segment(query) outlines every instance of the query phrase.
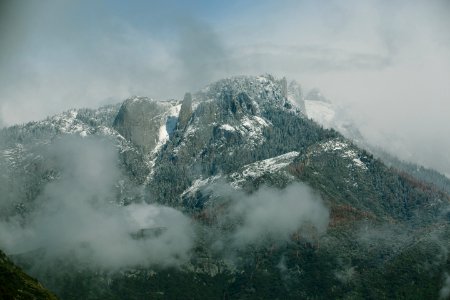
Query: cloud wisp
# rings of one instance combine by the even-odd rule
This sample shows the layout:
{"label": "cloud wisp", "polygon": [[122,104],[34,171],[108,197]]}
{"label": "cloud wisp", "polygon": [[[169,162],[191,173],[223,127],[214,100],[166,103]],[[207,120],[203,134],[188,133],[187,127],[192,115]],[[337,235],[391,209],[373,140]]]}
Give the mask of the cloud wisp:
{"label": "cloud wisp", "polygon": [[443,285],[440,291],[439,292],[439,299],[448,299],[448,298],[450,295],[450,277],[448,273],[446,273],[444,274]]}
{"label": "cloud wisp", "polygon": [[83,266],[111,269],[141,265],[175,266],[187,260],[194,241],[194,227],[190,218],[173,208],[143,203],[123,207],[116,204],[115,197],[115,186],[119,180],[120,172],[117,166],[117,153],[110,143],[91,138],[64,137],[54,143],[47,154],[61,172],[59,178],[47,184],[43,192],[36,200],[36,207],[24,220],[16,219],[2,220],[0,228],[0,239],[1,247],[11,254],[18,254],[33,251],[43,251],[44,255],[39,264],[44,265],[59,260],[71,261]]}
{"label": "cloud wisp", "polygon": [[[62,260],[82,266],[110,270],[136,266],[178,266],[188,261],[196,241],[201,238],[198,234],[199,226],[191,217],[173,208],[157,204],[135,203],[125,206],[118,205],[119,184],[122,178],[118,153],[112,142],[104,138],[71,136],[58,137],[50,144],[39,149],[44,164],[54,171],[55,178],[45,185],[25,216],[7,217],[0,219],[0,247],[10,254],[41,253],[39,261],[35,261],[37,267]],[[212,243],[219,252],[243,249],[250,245],[258,247],[270,242],[289,242],[294,233],[313,239],[326,232],[329,219],[329,211],[319,196],[303,183],[295,183],[282,190],[263,187],[251,194],[236,190],[227,184],[216,184],[207,188],[213,193],[211,213],[216,215],[217,227],[221,233],[220,238],[214,237]],[[205,231],[215,232],[215,228],[206,226]]]}
{"label": "cloud wisp", "polygon": [[220,250],[229,247],[236,249],[243,249],[248,245],[261,246],[269,241],[277,243],[289,242],[294,234],[299,234],[307,239],[314,239],[325,233],[329,222],[329,210],[325,205],[319,195],[306,185],[302,183],[295,183],[282,190],[264,187],[249,195],[235,189],[225,184],[216,184],[207,189],[221,200],[213,205],[210,214],[216,215],[217,225],[224,229],[222,237],[215,241],[215,248]]}

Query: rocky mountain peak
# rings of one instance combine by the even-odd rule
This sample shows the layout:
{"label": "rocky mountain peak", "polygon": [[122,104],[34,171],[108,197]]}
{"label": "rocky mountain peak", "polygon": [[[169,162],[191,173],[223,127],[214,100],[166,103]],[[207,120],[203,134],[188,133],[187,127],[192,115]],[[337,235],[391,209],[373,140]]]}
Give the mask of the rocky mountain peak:
{"label": "rocky mountain peak", "polygon": [[178,101],[157,101],[144,97],[133,97],[124,101],[114,121],[113,127],[126,139],[130,141],[145,153],[151,152],[156,146],[160,138],[160,127],[170,122],[169,118],[162,118],[159,116],[167,114],[172,107],[178,105]]}
{"label": "rocky mountain peak", "polygon": [[182,103],[178,120],[178,128],[182,128],[181,129],[185,128],[192,114],[192,96],[190,93],[186,93],[183,99]]}

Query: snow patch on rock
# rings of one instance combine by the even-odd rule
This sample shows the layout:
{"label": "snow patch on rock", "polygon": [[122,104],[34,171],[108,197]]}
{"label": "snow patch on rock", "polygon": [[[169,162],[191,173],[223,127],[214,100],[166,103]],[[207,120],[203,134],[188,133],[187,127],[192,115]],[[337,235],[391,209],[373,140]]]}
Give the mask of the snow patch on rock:
{"label": "snow patch on rock", "polygon": [[356,166],[364,170],[368,169],[364,162],[362,162],[360,158],[360,154],[355,149],[352,145],[339,139],[334,139],[321,143],[320,146],[321,150],[325,151],[326,152],[339,152],[341,156],[341,157],[350,159],[353,163]]}
{"label": "snow patch on rock", "polygon": [[194,180],[191,186],[184,191],[181,195],[181,199],[182,198],[187,195],[193,196],[191,195],[193,195],[199,190],[202,188],[215,182],[221,177],[220,175],[216,175],[205,179],[202,178]]}
{"label": "snow patch on rock", "polygon": [[232,186],[237,188],[244,182],[249,179],[255,179],[269,173],[273,173],[278,171],[292,163],[299,154],[299,152],[293,151],[279,156],[263,160],[244,166],[241,171],[233,173],[229,176],[232,181]]}
{"label": "snow patch on rock", "polygon": [[232,132],[236,131],[236,129],[230,125],[228,124],[224,124],[220,126],[220,130],[221,129],[228,131],[232,131]]}

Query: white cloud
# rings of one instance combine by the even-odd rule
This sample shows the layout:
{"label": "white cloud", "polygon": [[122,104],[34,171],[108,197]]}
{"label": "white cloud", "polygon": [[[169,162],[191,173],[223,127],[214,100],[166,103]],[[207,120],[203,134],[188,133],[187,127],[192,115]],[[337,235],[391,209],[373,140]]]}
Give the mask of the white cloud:
{"label": "white cloud", "polygon": [[225,228],[224,236],[218,238],[215,245],[218,249],[230,247],[237,249],[250,245],[263,245],[269,241],[276,242],[289,242],[293,234],[298,233],[307,239],[317,238],[326,231],[329,220],[329,211],[318,194],[314,193],[311,188],[302,183],[294,183],[282,190],[273,188],[263,187],[250,195],[236,190],[225,184],[217,184],[207,188],[216,196],[226,202],[214,203],[211,208],[210,215],[216,215],[219,227]]}
{"label": "white cloud", "polygon": [[67,137],[53,143],[48,153],[42,153],[55,162],[55,167],[61,171],[60,178],[47,184],[42,194],[36,199],[35,208],[25,219],[9,219],[0,222],[0,247],[11,254],[25,253],[29,251],[44,250],[43,260],[33,262],[39,266],[44,266],[59,259],[75,262],[77,265],[110,269],[140,265],[174,266],[187,260],[194,242],[194,228],[190,219],[175,209],[158,205],[142,204],[133,204],[125,207],[115,204],[115,189],[120,173],[117,167],[117,154],[112,144],[92,138]]}
{"label": "white cloud", "polygon": [[447,272],[446,274],[445,272],[444,277],[443,285],[439,293],[439,299],[448,299],[448,298],[450,295],[450,277]]}

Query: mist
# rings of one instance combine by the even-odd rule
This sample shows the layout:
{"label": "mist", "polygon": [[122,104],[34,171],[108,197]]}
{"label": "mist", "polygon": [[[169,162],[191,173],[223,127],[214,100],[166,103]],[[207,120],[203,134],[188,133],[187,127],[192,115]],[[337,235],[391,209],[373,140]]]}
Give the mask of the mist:
{"label": "mist", "polygon": [[[0,219],[0,248],[10,255],[35,255],[40,258],[33,261],[35,268],[46,267],[59,261],[72,262],[80,267],[106,270],[115,270],[138,266],[176,267],[184,264],[192,257],[194,245],[201,238],[198,234],[201,225],[188,216],[174,208],[161,205],[138,202],[123,206],[118,203],[119,184],[123,177],[117,150],[108,138],[69,136],[58,137],[52,143],[41,148],[38,153],[55,173],[55,178],[47,183],[26,214]],[[326,232],[329,220],[329,211],[318,194],[305,184],[296,182],[281,190],[275,188],[263,187],[250,194],[234,189],[230,184],[221,183],[208,186],[208,193],[212,192],[210,213],[216,216],[216,223],[222,234],[211,237],[214,248],[226,256],[249,246],[264,246],[267,242],[276,243],[289,242],[294,234],[299,234],[306,239],[314,239]],[[206,225],[209,234],[216,232]]]}
{"label": "mist", "polygon": [[221,228],[225,228],[225,234],[215,242],[215,248],[229,250],[242,249],[249,245],[256,246],[262,246],[268,242],[275,243],[289,242],[294,234],[299,234],[306,239],[314,239],[325,233],[329,222],[329,210],[325,205],[319,195],[304,183],[298,183],[292,184],[282,190],[266,187],[262,187],[252,194],[247,194],[222,183],[213,185],[207,189],[224,200],[214,203],[209,214],[217,214],[217,223]]}
{"label": "mist", "polygon": [[188,259],[194,240],[194,226],[190,218],[173,208],[153,204],[139,203],[123,206],[117,204],[116,186],[120,178],[117,153],[112,143],[98,138],[84,138],[68,136],[55,141],[44,155],[52,161],[59,174],[57,179],[47,184],[41,194],[36,200],[35,207],[25,219],[18,217],[0,221],[0,247],[10,254],[43,253],[43,257],[33,263],[44,266],[57,260],[70,261],[84,267],[105,269],[109,270],[135,266],[177,266]]}
{"label": "mist", "polygon": [[187,91],[194,91],[217,79],[233,75],[271,73],[279,77],[286,76],[301,83],[305,90],[317,87],[335,104],[345,109],[368,141],[403,159],[434,168],[445,174],[450,175],[450,132],[448,121],[450,107],[450,86],[446,83],[450,77],[450,39],[448,34],[450,9],[449,1],[320,1],[290,1],[226,2],[194,1],[188,4],[178,1],[168,1],[163,4],[145,1],[124,5],[118,2],[62,1],[47,0],[36,3],[20,3],[16,1],[2,4],[0,34],[3,42],[0,51],[0,111],[5,125],[37,120],[73,107],[95,107],[105,103],[118,102],[134,94],[162,99],[179,98]]}
{"label": "mist", "polygon": [[448,299],[448,298],[450,295],[450,277],[447,272],[444,274],[443,285],[440,291],[439,292],[439,299]]}
{"label": "mist", "polygon": [[315,195],[310,188],[303,184],[296,184],[288,187],[284,190],[280,191],[267,188],[263,188],[259,190],[255,194],[243,199],[237,200],[231,208],[231,214],[237,218],[242,220],[242,224],[238,228],[233,234],[232,238],[235,244],[239,246],[250,244],[259,244],[263,242],[265,238],[278,241],[288,241],[292,235],[298,230],[305,229],[308,225],[315,228],[319,234],[324,233],[327,227],[329,219],[329,212],[322,202],[319,196]]}

